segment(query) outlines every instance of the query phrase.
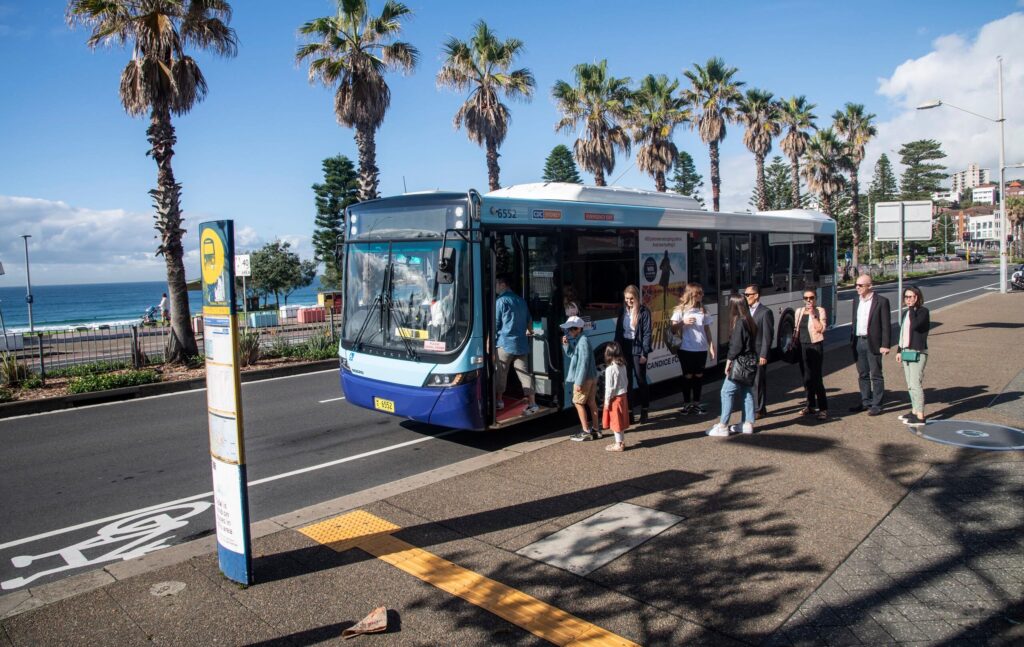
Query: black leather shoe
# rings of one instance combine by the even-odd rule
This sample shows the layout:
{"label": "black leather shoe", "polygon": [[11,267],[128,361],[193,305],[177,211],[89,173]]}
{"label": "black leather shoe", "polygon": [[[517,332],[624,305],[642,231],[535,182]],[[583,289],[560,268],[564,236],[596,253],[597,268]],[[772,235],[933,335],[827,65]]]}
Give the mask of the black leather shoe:
{"label": "black leather shoe", "polygon": [[649,413],[647,408],[642,408],[640,414],[639,422],[642,424],[648,422],[649,417]]}
{"label": "black leather shoe", "polygon": [[882,410],[878,407],[871,407],[868,411],[868,415],[871,416],[877,416],[882,414]]}
{"label": "black leather shoe", "polygon": [[849,412],[853,413],[857,413],[865,411],[865,407],[861,405],[857,405],[849,408]]}

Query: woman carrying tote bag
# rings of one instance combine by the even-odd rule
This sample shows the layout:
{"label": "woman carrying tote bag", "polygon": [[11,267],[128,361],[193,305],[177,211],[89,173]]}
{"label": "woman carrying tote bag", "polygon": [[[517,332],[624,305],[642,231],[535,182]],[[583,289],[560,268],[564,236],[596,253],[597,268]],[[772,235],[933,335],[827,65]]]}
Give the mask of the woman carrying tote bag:
{"label": "woman carrying tote bag", "polygon": [[754,408],[753,377],[756,370],[758,357],[756,350],[757,327],[751,315],[745,297],[735,294],[729,296],[728,309],[730,337],[725,372],[721,393],[721,420],[708,431],[709,436],[725,437],[730,434],[729,420],[733,411],[735,394],[740,394],[743,402],[740,431],[745,434],[753,434]]}

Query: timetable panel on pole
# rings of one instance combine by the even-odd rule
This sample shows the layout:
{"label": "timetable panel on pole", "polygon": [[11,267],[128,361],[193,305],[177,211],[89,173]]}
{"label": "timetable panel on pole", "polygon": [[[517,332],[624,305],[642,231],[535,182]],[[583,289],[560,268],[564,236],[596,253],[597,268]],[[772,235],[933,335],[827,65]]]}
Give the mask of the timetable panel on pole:
{"label": "timetable panel on pole", "polygon": [[213,221],[200,224],[200,249],[203,291],[204,345],[206,363],[208,420],[219,564],[224,575],[234,581],[247,585],[252,583],[251,549],[244,442],[242,405],[238,355],[238,326],[235,301],[235,270],[233,221]]}

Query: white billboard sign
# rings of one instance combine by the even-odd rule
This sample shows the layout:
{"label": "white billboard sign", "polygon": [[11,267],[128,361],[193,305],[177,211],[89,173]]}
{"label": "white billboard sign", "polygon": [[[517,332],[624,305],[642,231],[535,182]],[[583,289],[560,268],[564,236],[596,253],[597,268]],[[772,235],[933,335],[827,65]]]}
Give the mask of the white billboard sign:
{"label": "white billboard sign", "polygon": [[931,240],[933,235],[932,228],[932,220],[933,208],[931,201],[905,201],[875,203],[874,240],[879,241],[897,241],[900,237],[900,230],[901,208],[903,213],[903,241],[918,241]]}
{"label": "white billboard sign", "polygon": [[234,257],[235,277],[251,277],[250,254],[239,254]]}

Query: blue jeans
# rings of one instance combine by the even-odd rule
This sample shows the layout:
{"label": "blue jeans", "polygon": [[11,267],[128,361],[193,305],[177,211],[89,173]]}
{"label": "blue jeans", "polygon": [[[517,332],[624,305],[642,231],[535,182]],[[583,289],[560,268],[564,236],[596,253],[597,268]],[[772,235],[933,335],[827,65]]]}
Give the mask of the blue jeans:
{"label": "blue jeans", "polygon": [[728,425],[730,416],[733,410],[734,398],[737,392],[742,394],[743,399],[742,418],[742,422],[748,422],[753,423],[755,418],[754,407],[754,399],[752,387],[738,384],[727,378],[723,382],[721,390],[721,412],[720,423],[723,425]]}

